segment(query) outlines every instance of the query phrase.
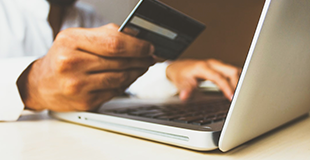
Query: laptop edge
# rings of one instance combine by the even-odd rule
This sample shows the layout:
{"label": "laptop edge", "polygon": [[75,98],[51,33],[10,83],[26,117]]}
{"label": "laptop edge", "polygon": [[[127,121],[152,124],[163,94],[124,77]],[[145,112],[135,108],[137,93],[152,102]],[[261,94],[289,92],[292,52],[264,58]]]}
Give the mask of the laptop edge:
{"label": "laptop edge", "polygon": [[223,151],[227,151],[243,143],[308,113],[310,109],[310,100],[307,98],[310,93],[310,73],[307,68],[310,68],[310,45],[310,19],[308,18],[310,14],[310,1],[278,0],[266,0],[253,41],[244,67],[225,123],[220,138],[219,145],[219,149]]}
{"label": "laptop edge", "polygon": [[[274,104],[269,101],[263,102],[261,106],[257,104],[255,107],[246,107],[254,105],[250,101],[257,102],[268,99],[272,99],[271,93],[267,94],[269,98],[257,93],[265,93],[265,91],[277,92],[273,89],[279,89],[277,85],[270,89],[266,86],[260,90],[260,88],[256,86],[253,87],[253,82],[262,83],[266,81],[266,78],[262,78],[263,73],[258,76],[261,82],[251,79],[251,77],[258,77],[254,74],[259,72],[254,68],[259,67],[259,63],[263,64],[266,59],[255,55],[261,53],[256,50],[257,46],[264,48],[261,44],[262,30],[265,28],[265,19],[268,18],[270,6],[273,5],[275,7],[295,2],[288,0],[266,0],[247,59],[245,64],[227,117],[221,134],[221,128],[216,127],[211,129],[207,128],[200,130],[194,130],[142,121],[87,112],[71,112],[67,113],[49,112],[54,117],[64,120],[76,123],[125,134],[133,136],[157,141],[191,149],[204,151],[211,150],[218,148],[225,152],[245,142],[294,119],[309,112],[310,100],[303,101],[303,104],[295,108],[288,106],[284,109],[279,108],[280,106],[274,107],[266,112],[266,105]],[[290,88],[283,91],[290,94],[295,89]],[[280,102],[283,96],[276,96],[276,102]],[[305,94],[310,95],[307,90],[303,90],[300,94]],[[276,122],[269,125],[268,120],[272,120]],[[256,113],[262,113],[261,117],[257,117]],[[310,2],[304,6],[310,8]],[[310,45],[310,36],[306,37]],[[305,56],[306,60],[310,61],[310,57]],[[223,121],[216,126],[223,126]],[[279,113],[274,116],[270,113]],[[291,101],[299,100],[297,97]],[[269,69],[265,67],[260,72],[264,70]],[[273,77],[273,80],[281,78]],[[289,79],[294,83],[295,79]],[[264,33],[265,36],[271,33]],[[268,58],[278,58],[272,56]],[[308,75],[309,81],[310,83],[310,75]],[[290,81],[286,81],[285,84],[289,83]],[[269,64],[272,61],[267,60]],[[277,11],[275,8],[272,12]],[[271,75],[265,77],[270,78]],[[258,101],[254,99],[258,97]],[[280,118],[276,120],[278,115]],[[272,75],[272,72],[267,73]]]}

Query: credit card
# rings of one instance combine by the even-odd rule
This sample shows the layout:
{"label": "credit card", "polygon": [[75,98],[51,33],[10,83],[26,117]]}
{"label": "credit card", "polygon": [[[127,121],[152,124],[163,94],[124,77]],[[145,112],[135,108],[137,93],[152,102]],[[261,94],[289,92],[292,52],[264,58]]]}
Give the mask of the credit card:
{"label": "credit card", "polygon": [[151,42],[155,47],[155,55],[161,58],[172,60],[178,58],[181,54],[198,36],[205,28],[205,25],[194,19],[178,11],[163,3],[156,0],[140,0],[138,3],[120,27],[119,31],[126,33],[126,27],[130,28],[131,30],[137,32],[136,37]]}

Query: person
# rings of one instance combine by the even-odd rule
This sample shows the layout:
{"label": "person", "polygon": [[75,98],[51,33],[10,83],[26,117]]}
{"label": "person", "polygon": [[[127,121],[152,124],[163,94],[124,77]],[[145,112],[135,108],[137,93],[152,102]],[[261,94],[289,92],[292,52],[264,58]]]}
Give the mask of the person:
{"label": "person", "polygon": [[[81,2],[74,0],[0,0],[0,72],[1,76],[0,93],[0,121],[12,121],[17,120],[23,109],[29,109],[37,111],[46,109],[57,111],[86,111],[95,110],[99,106],[125,91],[138,97],[163,95],[167,97],[179,92],[181,99],[186,100],[197,86],[199,80],[210,80],[217,84],[227,98],[231,98],[236,85],[240,69],[216,60],[179,60],[172,62],[155,63],[154,46],[150,43],[130,35],[118,32],[118,26],[114,24],[109,24],[99,16],[95,12],[91,7]],[[160,90],[160,94],[156,94],[154,90]]]}

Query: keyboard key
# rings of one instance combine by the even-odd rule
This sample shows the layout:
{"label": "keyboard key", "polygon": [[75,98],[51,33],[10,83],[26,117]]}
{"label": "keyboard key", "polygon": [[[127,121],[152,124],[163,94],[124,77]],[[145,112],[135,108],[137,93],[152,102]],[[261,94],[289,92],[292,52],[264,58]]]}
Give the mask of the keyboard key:
{"label": "keyboard key", "polygon": [[229,107],[230,102],[226,100],[223,102],[214,102],[212,103],[208,102],[204,102],[181,104],[173,104],[161,106],[154,106],[134,107],[122,109],[113,109],[107,111],[116,114],[121,114],[119,115],[125,114],[133,116],[148,118],[172,121],[180,123],[184,123],[198,125],[204,125],[225,120]]}

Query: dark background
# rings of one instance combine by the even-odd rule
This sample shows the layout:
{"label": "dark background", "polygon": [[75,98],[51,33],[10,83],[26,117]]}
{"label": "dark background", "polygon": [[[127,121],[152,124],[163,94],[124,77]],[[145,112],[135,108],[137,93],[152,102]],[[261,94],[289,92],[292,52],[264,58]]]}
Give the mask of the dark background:
{"label": "dark background", "polygon": [[[190,47],[184,52],[180,58],[195,58],[199,59],[210,58],[215,58],[241,67],[242,66],[248,52],[260,15],[265,0],[160,0],[163,2],[181,11],[206,24],[206,29]],[[89,3],[95,7],[99,13],[111,21],[117,24],[121,24],[139,0],[80,0]]]}
{"label": "dark background", "polygon": [[213,58],[220,59],[224,61],[238,66],[242,66],[248,52],[260,15],[264,2],[263,0],[163,0],[161,1],[185,13],[206,24],[206,29],[190,47],[184,52],[180,58]]}

